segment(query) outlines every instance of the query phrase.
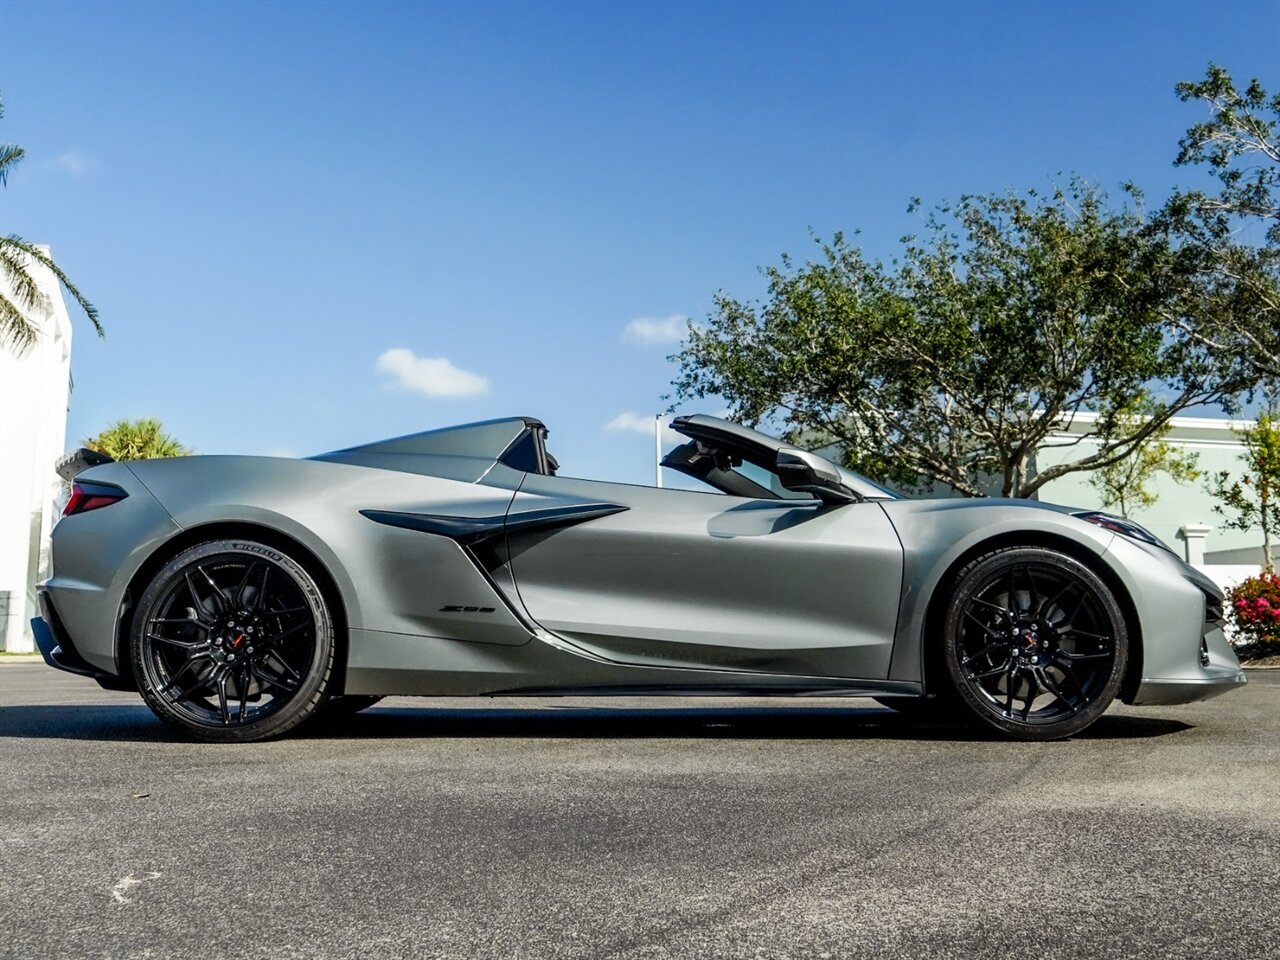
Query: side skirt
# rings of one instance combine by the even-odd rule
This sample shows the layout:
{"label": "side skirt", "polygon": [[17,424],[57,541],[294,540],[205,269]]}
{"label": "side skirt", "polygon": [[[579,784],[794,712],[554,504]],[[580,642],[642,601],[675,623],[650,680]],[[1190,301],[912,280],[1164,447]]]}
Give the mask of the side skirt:
{"label": "side skirt", "polygon": [[848,686],[774,684],[700,687],[677,684],[670,685],[608,686],[573,688],[545,687],[498,691],[496,695],[521,696],[583,697],[638,696],[723,697],[774,697],[847,698],[888,696],[923,697],[923,685],[916,683],[885,681],[851,681]]}
{"label": "side skirt", "polygon": [[651,695],[708,696],[803,696],[816,697],[919,696],[924,691],[920,682],[777,675],[619,664],[584,655],[565,644],[549,642],[540,637],[522,646],[503,647],[432,637],[355,629],[351,631],[346,689],[351,694],[427,696],[628,696]]}

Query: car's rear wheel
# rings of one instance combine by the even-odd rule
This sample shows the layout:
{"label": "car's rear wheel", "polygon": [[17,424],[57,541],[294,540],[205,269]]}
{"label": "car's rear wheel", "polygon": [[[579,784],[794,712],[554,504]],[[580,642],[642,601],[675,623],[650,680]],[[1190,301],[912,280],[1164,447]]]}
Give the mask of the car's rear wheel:
{"label": "car's rear wheel", "polygon": [[1095,722],[1117,695],[1128,660],[1128,637],[1124,616],[1112,591],[1098,575],[1074,558],[1036,546],[1000,549],[974,560],[959,573],[945,615],[944,656],[948,674],[959,701],[974,720],[1003,734],[1026,740],[1056,739],[1076,734]]}
{"label": "car's rear wheel", "polygon": [[146,704],[163,720],[191,737],[215,741],[253,741],[280,735],[306,721],[326,698],[334,656],[334,625],[319,586],[305,568],[283,552],[263,544],[240,540],[219,540],[189,548],[160,570],[142,594],[132,623],[130,656]]}

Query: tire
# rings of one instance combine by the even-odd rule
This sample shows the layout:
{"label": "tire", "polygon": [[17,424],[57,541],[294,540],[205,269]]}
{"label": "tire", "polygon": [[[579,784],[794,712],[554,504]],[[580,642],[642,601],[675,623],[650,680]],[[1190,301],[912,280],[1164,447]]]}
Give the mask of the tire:
{"label": "tire", "polygon": [[326,718],[336,718],[354,715],[375,705],[384,698],[380,695],[344,695],[330,696],[327,701],[321,705],[318,712]]}
{"label": "tire", "polygon": [[1008,737],[1023,740],[1057,740],[1079,733],[1096,721],[1116,697],[1128,662],[1129,640],[1124,615],[1111,589],[1096,573],[1075,559],[1044,547],[1009,547],[981,556],[960,570],[946,608],[943,658],[954,695],[966,714],[981,725]]}
{"label": "tire", "polygon": [[276,548],[246,540],[217,540],[194,546],[170,561],[154,577],[139,600],[130,631],[130,659],[146,704],[160,719],[190,738],[217,742],[247,742],[281,736],[309,719],[327,698],[335,652],[334,623],[317,582],[303,566]]}

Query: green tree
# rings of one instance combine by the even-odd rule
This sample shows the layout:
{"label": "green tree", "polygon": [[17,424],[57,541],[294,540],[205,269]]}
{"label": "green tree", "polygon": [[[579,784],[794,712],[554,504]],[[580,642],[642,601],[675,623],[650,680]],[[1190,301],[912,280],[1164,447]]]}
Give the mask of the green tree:
{"label": "green tree", "polygon": [[[926,489],[939,481],[964,494],[1027,497],[1066,473],[1101,469],[1124,460],[1165,429],[1171,416],[1198,404],[1220,405],[1230,411],[1266,379],[1266,372],[1229,344],[1190,336],[1183,325],[1190,307],[1207,313],[1237,311],[1242,329],[1256,332],[1228,293],[1205,287],[1204,275],[1184,268],[1176,244],[1146,218],[1135,190],[1118,209],[1087,183],[1075,182],[1050,194],[968,196],[929,215],[925,239],[906,238],[900,258],[888,266],[868,259],[838,234],[816,262],[767,268],[767,300],[755,305],[720,294],[706,326],[693,329],[676,355],[675,401],[716,395],[727,401],[736,420],[778,422],[787,434],[840,444],[850,466],[883,480]],[[1073,442],[1093,440],[1077,457],[1036,471],[1035,450],[1084,410],[1098,416]],[[1151,411],[1144,419],[1128,415],[1140,407]]]}
{"label": "green tree", "polygon": [[[0,345],[22,354],[34,344],[40,331],[31,318],[50,309],[49,297],[41,290],[31,271],[36,264],[46,267],[80,306],[100,337],[104,335],[97,311],[50,256],[37,246],[24,240],[16,234],[0,237],[0,277],[7,281],[8,293],[0,291]],[[4,143],[0,148],[0,186],[6,186],[9,173],[25,156],[24,148]],[[3,118],[3,103],[0,101],[0,118]]]}
{"label": "green tree", "polygon": [[1208,108],[1209,118],[1191,126],[1181,140],[1175,166],[1206,168],[1215,182],[1213,189],[1176,191],[1155,220],[1155,225],[1179,247],[1179,270],[1198,281],[1191,288],[1202,294],[1201,310],[1191,301],[1172,322],[1187,336],[1207,345],[1235,349],[1273,382],[1280,373],[1280,298],[1277,294],[1277,276],[1280,271],[1280,93],[1269,94],[1255,78],[1241,91],[1225,69],[1210,63],[1203,81],[1177,83],[1176,93],[1183,102],[1197,102]]}
{"label": "green tree", "polygon": [[1273,538],[1280,538],[1280,415],[1275,411],[1264,411],[1253,426],[1238,432],[1245,446],[1243,475],[1237,479],[1228,471],[1220,472],[1211,478],[1208,491],[1220,501],[1214,505],[1215,511],[1224,518],[1226,528],[1247,531],[1260,529],[1263,536],[1264,571],[1274,570]]}
{"label": "green tree", "polygon": [[[1090,482],[1100,495],[1102,506],[1107,509],[1118,508],[1122,516],[1128,518],[1135,509],[1145,509],[1154,506],[1158,498],[1148,485],[1162,472],[1178,483],[1192,482],[1199,478],[1198,454],[1183,450],[1168,443],[1166,439],[1170,426],[1166,425],[1134,449],[1130,455],[1100,468],[1090,476]],[[1132,429],[1145,417],[1150,416],[1149,410],[1124,417],[1134,422],[1125,424],[1125,429]]]}
{"label": "green tree", "polygon": [[123,419],[115,422],[95,437],[83,441],[83,445],[89,449],[104,453],[118,461],[173,457],[191,455],[193,451],[165,432],[160,421],[155,418],[140,418],[135,420]]}

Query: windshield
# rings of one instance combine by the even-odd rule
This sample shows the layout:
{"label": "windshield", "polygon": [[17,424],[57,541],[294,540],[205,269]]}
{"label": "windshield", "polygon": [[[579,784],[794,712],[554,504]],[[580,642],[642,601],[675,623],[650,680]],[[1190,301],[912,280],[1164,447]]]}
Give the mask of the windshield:
{"label": "windshield", "polygon": [[786,499],[805,500],[812,499],[812,494],[801,491],[789,490],[782,486],[780,479],[774,472],[747,461],[743,461],[732,465],[728,468],[779,499]]}
{"label": "windshield", "polygon": [[[690,438],[691,442],[675,449],[664,459],[663,465],[692,477],[731,495],[771,499],[809,498],[811,494],[787,490],[780,481],[774,468],[779,451],[793,448],[791,444],[734,422],[704,415],[677,417],[672,423],[672,429]],[[860,475],[828,461],[841,478],[841,483],[863,499],[876,500],[899,499],[900,495]]]}
{"label": "windshield", "polygon": [[903,499],[903,495],[879,484],[862,475],[836,465],[844,484],[867,499]]}

